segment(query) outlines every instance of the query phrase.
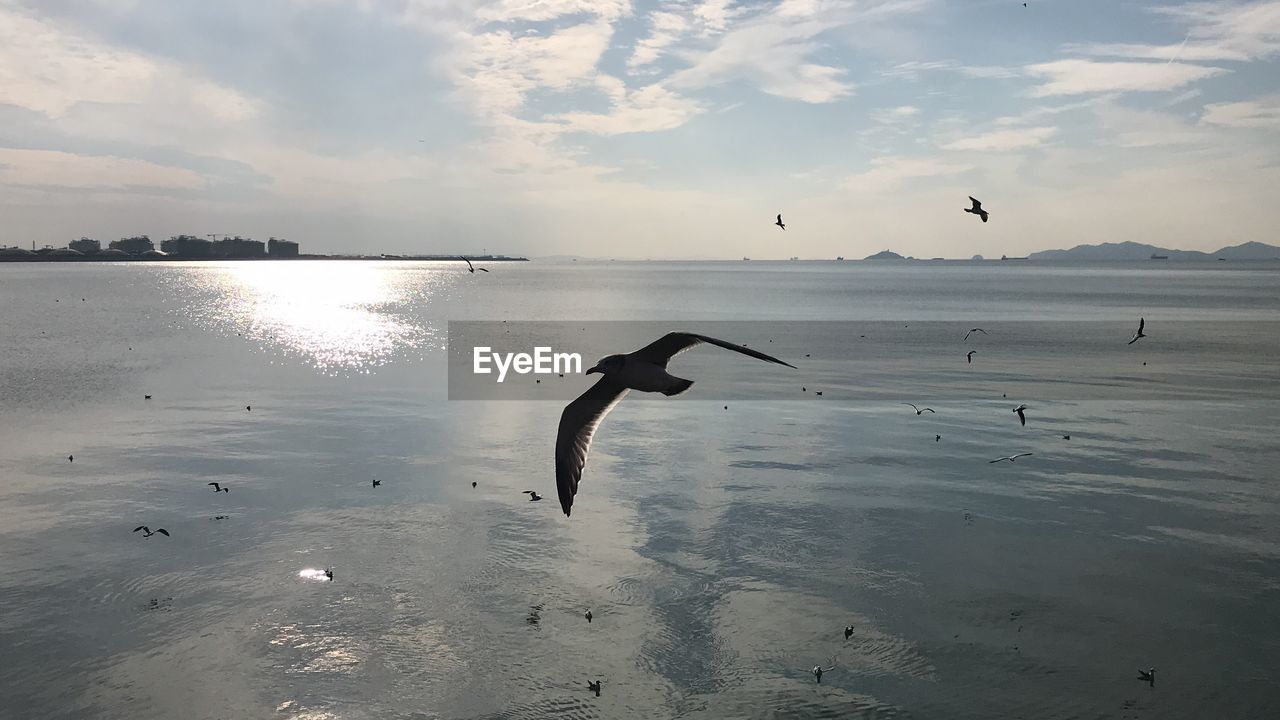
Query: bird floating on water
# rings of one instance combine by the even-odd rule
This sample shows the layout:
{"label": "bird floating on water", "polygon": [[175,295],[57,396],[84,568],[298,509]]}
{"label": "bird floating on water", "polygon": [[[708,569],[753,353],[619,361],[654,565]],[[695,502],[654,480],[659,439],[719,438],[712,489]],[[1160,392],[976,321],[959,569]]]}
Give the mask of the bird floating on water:
{"label": "bird floating on water", "polygon": [[1020,419],[1021,425],[1025,426],[1026,422],[1024,411],[1029,408],[1025,404],[1021,404],[1012,410],[1012,412],[1016,413]]}
{"label": "bird floating on water", "polygon": [[146,395],[144,395],[144,400],[150,400],[152,399],[152,395],[148,394]]}
{"label": "bird floating on water", "polygon": [[251,411],[251,406],[247,405],[246,406],[246,411]]}
{"label": "bird floating on water", "polygon": [[1061,438],[1065,440],[1070,440],[1071,438],[1071,436],[1069,434],[1061,436],[1063,437]]}
{"label": "bird floating on water", "polygon": [[73,455],[69,455],[68,457],[68,461],[70,462],[74,462],[74,457]]}
{"label": "bird floating on water", "polygon": [[469,259],[465,257],[459,256],[459,260],[460,259],[467,263],[470,273],[473,274],[475,273],[477,269],[483,272],[490,272],[485,268],[475,268]]}
{"label": "bird floating on water", "polygon": [[334,574],[331,568],[328,568],[323,571],[325,575],[331,583],[334,579]]}
{"label": "bird floating on water", "polygon": [[213,487],[215,493],[222,492],[229,493],[229,488],[225,488],[221,487],[219,483],[215,482],[210,482],[206,484]]}
{"label": "bird floating on water", "polygon": [[780,214],[778,214],[776,222],[774,224],[778,226],[785,231],[785,225]]}
{"label": "bird floating on water", "polygon": [[978,352],[975,350],[971,350],[966,353],[967,361],[970,365],[972,362],[972,356]]}
{"label": "bird floating on water", "polygon": [[692,386],[693,381],[672,376],[666,370],[668,361],[702,343],[711,344],[772,363],[794,368],[790,364],[764,353],[703,335],[680,332],[673,332],[632,353],[606,356],[584,374],[598,373],[604,375],[597,383],[564,408],[559,425],[555,451],[557,489],[563,512],[569,516],[594,433],[605,416],[632,390],[661,393],[670,397],[685,392]]}
{"label": "bird floating on water", "polygon": [[1153,667],[1146,671],[1139,669],[1138,672],[1138,679],[1149,683],[1151,687],[1154,687],[1155,677],[1155,668]]}
{"label": "bird floating on water", "polygon": [[149,529],[149,527],[144,525],[136,528],[131,532],[135,532],[143,531],[143,537],[150,537],[155,534],[162,534],[166,536],[170,536],[170,533],[166,530],[162,528],[158,528],[154,532]]}
{"label": "bird floating on water", "polygon": [[976,327],[969,330],[964,337],[964,341],[967,341],[968,337],[975,332],[979,332],[983,334],[989,334],[981,328],[976,328]]}
{"label": "bird floating on water", "polygon": [[381,485],[381,481],[380,481],[376,479],[372,479],[371,482],[371,486],[374,487],[378,487]]}
{"label": "bird floating on water", "polygon": [[543,497],[536,492],[537,491],[527,490],[522,493],[530,495],[530,501],[540,501]]}
{"label": "bird floating on water", "polygon": [[852,635],[854,631],[854,627],[851,625],[847,625],[844,630],[844,636],[847,641]]}
{"label": "bird floating on water", "polygon": [[989,461],[989,463],[997,463],[1002,461],[1006,461],[1014,462],[1017,458],[1027,456],[1033,455],[1033,453],[1020,453],[1010,456],[1001,457],[994,460]]}
{"label": "bird floating on water", "polygon": [[940,434],[936,434],[935,437],[935,442],[940,442],[941,436]]}
{"label": "bird floating on water", "polygon": [[587,683],[590,691],[594,692],[597,697],[599,697],[601,692],[602,681],[600,680],[593,681],[595,682],[589,681]]}
{"label": "bird floating on water", "polygon": [[472,480],[471,485],[474,488],[478,487],[477,486],[477,482]]}
{"label": "bird floating on water", "polygon": [[831,666],[824,668],[820,665],[815,665],[809,672],[815,676],[817,683],[821,683],[823,673],[835,670],[835,666],[834,662]]}
{"label": "bird floating on water", "polygon": [[1140,318],[1140,322],[1139,327],[1137,331],[1132,338],[1127,344],[1132,344],[1141,338],[1147,337],[1144,333],[1145,322],[1145,318]]}
{"label": "bird floating on water", "polygon": [[588,622],[589,623],[592,621],[593,617],[592,611],[589,608],[585,613],[585,618]]}
{"label": "bird floating on water", "polygon": [[926,407],[924,408],[919,408],[913,404],[909,403],[900,403],[904,405],[910,406],[914,409],[916,414],[920,415],[924,412],[937,413],[931,408]]}
{"label": "bird floating on water", "polygon": [[982,208],[980,201],[970,196],[969,197],[972,203],[972,207],[964,210],[965,212],[974,214],[981,217],[982,222],[987,223],[989,213]]}

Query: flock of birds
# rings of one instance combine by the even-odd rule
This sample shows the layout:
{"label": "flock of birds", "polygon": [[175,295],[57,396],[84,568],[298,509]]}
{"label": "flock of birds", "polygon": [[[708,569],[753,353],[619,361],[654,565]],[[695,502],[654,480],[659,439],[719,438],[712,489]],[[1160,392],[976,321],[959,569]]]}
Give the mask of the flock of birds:
{"label": "flock of birds", "polygon": [[[701,334],[682,332],[671,332],[635,352],[606,356],[584,373],[602,375],[596,383],[564,408],[558,427],[554,453],[557,490],[563,513],[570,516],[593,437],[604,417],[632,390],[674,396],[688,391],[695,381],[674,376],[667,372],[668,363],[681,354],[703,344],[713,345],[770,363],[796,369],[794,365],[754,349]],[[132,530],[147,539],[155,535],[171,536],[167,529],[141,525]],[[824,674],[837,669],[834,656],[827,667],[819,664],[807,670],[820,684]],[[1138,671],[1139,679],[1154,686],[1155,667]],[[973,207],[964,211],[979,215],[985,223],[989,215],[972,196]],[[1034,453],[1024,452],[993,459],[990,463],[1011,462]],[[1145,319],[1141,318],[1136,332],[1129,341],[1130,345],[1145,337]],[[1026,404],[1020,404],[1011,411],[1018,415],[1021,425],[1026,426]],[[589,691],[600,697],[603,680],[587,682]],[[910,403],[901,403],[912,408],[917,416],[937,411]],[[217,482],[208,482],[215,493],[229,493],[231,489]],[[476,268],[467,258],[459,256],[467,264],[469,273],[490,272],[484,268]],[[966,342],[974,333],[989,334],[984,329],[977,327],[968,330],[962,339]],[[524,490],[531,502],[541,501],[543,496],[534,490]],[[844,627],[845,641],[855,633],[854,625]],[[322,573],[331,583],[335,577],[332,568],[326,568]],[[966,352],[967,363],[971,363],[976,350]],[[589,608],[584,616],[589,624],[594,617]],[[786,230],[780,213],[775,224]],[[383,483],[375,478],[370,481],[374,489]],[[214,519],[227,519],[227,515],[217,515]],[[74,462],[74,455],[68,455],[68,462]],[[941,435],[935,435],[935,441],[941,441]],[[152,400],[149,393],[143,399]]]}

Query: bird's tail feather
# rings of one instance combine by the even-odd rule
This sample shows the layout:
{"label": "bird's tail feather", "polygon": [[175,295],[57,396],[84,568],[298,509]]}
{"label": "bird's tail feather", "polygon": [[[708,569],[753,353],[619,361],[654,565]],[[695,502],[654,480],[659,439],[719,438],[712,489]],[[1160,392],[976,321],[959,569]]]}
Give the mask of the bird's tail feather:
{"label": "bird's tail feather", "polygon": [[667,396],[671,396],[678,395],[688,390],[694,383],[694,381],[685,379],[674,378],[674,382],[662,393]]}

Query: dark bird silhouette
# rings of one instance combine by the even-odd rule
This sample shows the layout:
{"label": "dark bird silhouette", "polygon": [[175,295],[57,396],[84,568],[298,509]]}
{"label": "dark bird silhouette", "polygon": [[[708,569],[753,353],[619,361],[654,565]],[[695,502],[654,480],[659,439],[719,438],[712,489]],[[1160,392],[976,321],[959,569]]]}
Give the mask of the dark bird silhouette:
{"label": "dark bird silhouette", "polygon": [[560,420],[555,449],[557,489],[563,512],[569,515],[595,431],[605,416],[632,390],[674,396],[687,391],[694,381],[671,376],[666,369],[671,359],[703,343],[711,344],[772,363],[794,368],[790,364],[758,351],[702,335],[680,332],[673,332],[632,353],[611,355],[602,359],[585,374],[599,373],[603,376],[597,383],[565,407]]}
{"label": "dark bird silhouette", "polygon": [[967,357],[967,361],[970,365],[972,362],[972,355],[976,354],[977,350],[972,350],[967,352],[966,357]]}
{"label": "dark bird silhouette", "polygon": [[935,437],[935,442],[940,442],[941,437],[940,434],[936,434]]}
{"label": "dark bird silhouette", "polygon": [[910,406],[914,409],[916,414],[920,415],[924,412],[937,413],[932,409],[927,407],[923,408],[919,408],[913,404],[909,403],[900,403],[904,405]]}
{"label": "dark bird silhouette", "polygon": [[150,400],[152,399],[152,395],[147,394],[149,395],[144,395],[144,400]]}
{"label": "dark bird silhouette", "polygon": [[1154,687],[1155,677],[1155,668],[1153,667],[1146,671],[1139,669],[1138,672],[1138,679],[1142,681],[1148,682],[1151,687]]}
{"label": "dark bird silhouette", "polygon": [[1141,338],[1147,337],[1144,333],[1145,322],[1145,318],[1140,318],[1140,322],[1139,327],[1137,331],[1132,338],[1127,344],[1132,344]]}
{"label": "dark bird silhouette", "polygon": [[820,684],[822,680],[822,675],[826,672],[831,671],[835,669],[835,664],[834,663],[828,667],[824,668],[820,665],[816,665],[808,671],[815,676],[816,682]]}
{"label": "dark bird silhouette", "polygon": [[166,536],[170,536],[170,533],[166,530],[162,528],[158,528],[154,532],[149,529],[149,527],[144,525],[136,528],[131,532],[135,532],[143,531],[143,537],[150,537],[155,534],[161,534]]}
{"label": "dark bird silhouette", "polygon": [[246,406],[246,411],[251,411],[251,406],[247,405]]}
{"label": "dark bird silhouette", "polygon": [[225,488],[221,487],[219,483],[215,482],[210,482],[206,485],[212,486],[215,492],[224,492],[229,493],[229,488]]}
{"label": "dark bird silhouette", "polygon": [[989,334],[981,328],[973,328],[968,331],[964,337],[963,341],[967,341],[968,337],[975,332],[979,332],[983,334]]}
{"label": "dark bird silhouette", "polygon": [[815,395],[817,396],[821,396],[823,395],[823,391],[815,391]]}
{"label": "dark bird silhouette", "polygon": [[371,484],[372,487],[378,487],[381,485],[381,481],[380,481],[376,479],[372,479]]}
{"label": "dark bird silhouette", "polygon": [[1065,440],[1070,440],[1071,438],[1071,437],[1068,433],[1067,435],[1064,435],[1061,437]]}
{"label": "dark bird silhouette", "polygon": [[594,692],[597,697],[599,697],[601,692],[602,680],[598,680],[593,682],[588,680],[588,686],[590,691]]}
{"label": "dark bird silhouette", "polygon": [[844,636],[847,641],[852,635],[854,631],[854,627],[851,625],[847,625],[844,630]]}
{"label": "dark bird silhouette", "polygon": [[971,196],[968,196],[972,203],[972,208],[965,208],[965,212],[974,214],[981,217],[982,222],[987,223],[989,213],[982,208],[981,202]]}
{"label": "dark bird silhouette", "polygon": [[334,574],[331,568],[328,568],[323,572],[331,583],[334,579]]}
{"label": "dark bird silhouette", "polygon": [[780,214],[778,214],[775,224],[781,228],[781,229],[785,230],[785,225]]}
{"label": "dark bird silhouette", "polygon": [[469,260],[465,257],[459,256],[459,260],[460,259],[467,263],[470,273],[473,274],[478,270],[488,273],[489,272],[486,268],[475,268]]}
{"label": "dark bird silhouette", "polygon": [[527,490],[522,493],[530,495],[530,501],[540,501],[543,497],[535,491]]}
{"label": "dark bird silhouette", "polygon": [[228,519],[229,516],[223,515],[218,515],[213,517],[214,520],[221,520]]}
{"label": "dark bird silhouette", "polygon": [[1025,404],[1021,404],[1012,410],[1012,412],[1016,413],[1020,419],[1021,425],[1025,426],[1026,422],[1024,411],[1029,408]]}
{"label": "dark bird silhouette", "polygon": [[471,485],[474,489],[475,488],[477,487],[477,483],[476,481],[472,481]]}
{"label": "dark bird silhouette", "polygon": [[73,455],[69,455],[68,457],[68,461],[70,462],[74,462],[74,457]]}
{"label": "dark bird silhouette", "polygon": [[593,617],[592,610],[588,609],[585,614],[585,618],[588,622],[589,623],[592,621]]}

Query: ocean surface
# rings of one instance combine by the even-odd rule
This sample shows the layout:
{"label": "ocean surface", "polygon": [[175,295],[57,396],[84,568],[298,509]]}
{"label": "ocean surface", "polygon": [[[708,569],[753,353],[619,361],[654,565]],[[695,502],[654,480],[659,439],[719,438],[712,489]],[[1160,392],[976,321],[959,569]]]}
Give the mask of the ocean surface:
{"label": "ocean surface", "polygon": [[[1280,264],[1070,266],[1015,263],[495,263],[473,276],[451,263],[298,261],[289,263],[0,264],[0,718],[271,718],[317,720],[408,718],[1280,718]],[[733,326],[742,341],[799,366],[795,371],[706,346],[673,360],[671,372],[698,381],[684,397],[628,397],[600,426],[571,519],[556,503],[552,450],[560,409],[593,380],[576,375],[518,379],[519,397],[450,401],[449,322],[467,321],[580,323],[585,345],[613,320],[696,331]],[[1136,680],[1136,668],[1157,667],[1155,686]],[[138,525],[168,529],[169,537],[130,532]],[[1142,316],[1148,337],[1127,345]],[[817,684],[808,667],[835,665]],[[1028,404],[1025,427],[1010,409]],[[918,417],[904,402],[936,409]]]}

